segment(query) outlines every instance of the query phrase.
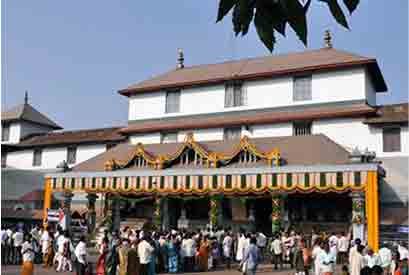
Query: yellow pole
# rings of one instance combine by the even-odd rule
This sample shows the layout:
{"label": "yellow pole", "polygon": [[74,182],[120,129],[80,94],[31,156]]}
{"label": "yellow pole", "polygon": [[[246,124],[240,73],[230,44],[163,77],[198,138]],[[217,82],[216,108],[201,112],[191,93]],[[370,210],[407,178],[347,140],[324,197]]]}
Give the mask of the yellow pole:
{"label": "yellow pole", "polygon": [[51,177],[50,179],[49,177],[45,179],[44,188],[44,195],[43,214],[43,227],[46,228],[47,228],[47,209],[50,209],[51,207],[52,192],[51,183]]}
{"label": "yellow pole", "polygon": [[379,248],[379,197],[378,192],[377,171],[369,171],[368,174],[368,179],[366,189],[366,208],[367,224],[368,244],[376,253]]}
{"label": "yellow pole", "polygon": [[378,185],[378,181],[377,172],[373,172],[373,218],[374,222],[373,231],[373,246],[372,246],[375,252],[378,252],[379,248],[379,198]]}

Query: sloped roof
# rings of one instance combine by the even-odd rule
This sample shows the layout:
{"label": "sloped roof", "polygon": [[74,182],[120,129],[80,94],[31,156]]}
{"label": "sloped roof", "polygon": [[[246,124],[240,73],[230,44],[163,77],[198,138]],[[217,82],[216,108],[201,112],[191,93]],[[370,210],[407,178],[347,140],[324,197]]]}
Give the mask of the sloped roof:
{"label": "sloped roof", "polygon": [[[276,148],[280,151],[281,158],[285,161],[286,165],[305,165],[328,164],[345,164],[349,163],[349,155],[348,151],[324,135],[320,134],[319,135],[275,137],[267,138],[250,138],[249,141],[259,150],[263,152],[268,152]],[[131,158],[137,149],[137,145],[132,145],[124,143],[77,165],[73,169],[74,172],[83,172],[87,171],[91,172],[104,171],[105,163],[113,159],[123,161]],[[230,154],[241,140],[221,140],[215,141],[197,142],[200,146],[204,148],[209,152],[215,152],[223,154]],[[171,155],[180,149],[183,143],[167,143],[165,144],[149,144],[143,145],[145,151],[151,156],[166,155]]]}
{"label": "sloped roof", "polygon": [[50,127],[56,130],[63,128],[57,124],[53,121],[38,111],[28,103],[23,104],[19,105],[6,111],[2,112],[1,117],[2,122],[21,120]]}
{"label": "sloped roof", "polygon": [[370,74],[375,85],[375,90],[379,92],[386,91],[386,85],[381,72],[375,59],[362,56],[331,48],[323,48],[321,49],[278,55],[238,60],[215,64],[192,66],[188,66],[181,69],[175,69],[160,75],[132,85],[119,91],[120,94],[127,96],[142,92],[155,91],[162,89],[178,88],[190,86],[220,83],[230,80],[239,80],[261,78],[315,71],[320,70],[327,70],[343,68],[354,66],[367,66]]}
{"label": "sloped roof", "polygon": [[26,170],[9,168],[4,168],[6,169],[1,169],[1,200],[19,200],[25,194],[29,193],[33,191],[43,189],[45,171]]}
{"label": "sloped roof", "polygon": [[395,123],[408,123],[409,116],[408,107],[409,103],[399,103],[401,104],[397,104],[380,106],[378,110],[377,111],[377,116],[371,117],[366,119],[365,122],[366,123],[374,125],[376,124]]}
{"label": "sloped roof", "polygon": [[35,201],[39,201],[43,200],[44,196],[44,191],[39,189],[27,193],[20,197],[19,200],[25,202]]}
{"label": "sloped roof", "polygon": [[121,127],[113,127],[109,128],[91,129],[56,132],[52,132],[41,134],[37,134],[27,137],[15,146],[22,147],[41,146],[74,144],[91,143],[119,142],[125,140],[125,137],[121,135],[118,131]]}

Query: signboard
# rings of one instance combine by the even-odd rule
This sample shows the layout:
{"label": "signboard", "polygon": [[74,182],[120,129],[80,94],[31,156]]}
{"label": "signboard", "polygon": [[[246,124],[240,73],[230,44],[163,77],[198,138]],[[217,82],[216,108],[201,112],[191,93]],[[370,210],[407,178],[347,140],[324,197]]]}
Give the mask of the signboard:
{"label": "signboard", "polygon": [[50,222],[59,222],[60,211],[59,210],[55,210],[47,209],[47,221]]}
{"label": "signboard", "polygon": [[51,209],[47,209],[47,222],[57,222],[62,228],[64,231],[66,228],[65,215],[63,210],[61,209],[55,210]]}

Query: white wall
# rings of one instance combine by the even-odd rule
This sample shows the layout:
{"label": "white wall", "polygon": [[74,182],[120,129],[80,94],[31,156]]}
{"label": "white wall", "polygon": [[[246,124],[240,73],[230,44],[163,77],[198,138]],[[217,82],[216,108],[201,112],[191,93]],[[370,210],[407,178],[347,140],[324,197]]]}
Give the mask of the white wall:
{"label": "white wall", "polygon": [[[56,147],[52,148],[43,148],[42,155],[41,166],[32,166],[34,150],[33,149],[13,152],[9,152],[7,155],[7,166],[22,169],[55,169],[63,160],[67,160],[67,147]],[[106,151],[105,144],[101,144],[97,145],[83,145],[77,147],[76,164],[80,163],[97,155]],[[74,164],[69,166],[76,165]]]}
{"label": "white wall", "polygon": [[15,122],[8,124],[9,128],[9,140],[7,141],[3,141],[1,142],[7,144],[12,143],[18,143],[20,140],[20,133],[21,129],[20,127],[20,123],[16,122]]}
{"label": "white wall", "polygon": [[166,92],[154,92],[152,93],[138,94],[129,98],[129,120],[141,119],[152,118],[158,117],[165,113]]}
{"label": "white wall", "polygon": [[30,134],[37,133],[44,133],[52,131],[52,128],[45,126],[40,125],[27,122],[20,122],[21,127],[20,134],[20,138],[22,138]]}
{"label": "white wall", "polygon": [[136,144],[140,143],[145,144],[149,144],[160,143],[161,141],[161,136],[159,132],[154,132],[156,133],[137,134],[131,135],[129,138],[130,143],[132,144]]}
{"label": "white wall", "polygon": [[129,98],[129,120],[145,119],[207,113],[278,107],[353,100],[364,100],[367,93],[372,102],[374,95],[372,92],[373,88],[366,78],[365,70],[361,68],[346,70],[312,74],[312,99],[307,101],[293,101],[293,77],[274,78],[254,81],[248,81],[243,83],[243,89],[247,89],[247,106],[224,108],[224,85],[204,86],[185,89],[181,91],[180,102],[180,113],[175,113],[165,114],[165,110],[166,92],[150,92],[136,95]]}
{"label": "white wall", "polygon": [[223,128],[216,128],[212,129],[197,129],[190,131],[180,131],[178,134],[178,142],[183,142],[185,138],[187,133],[192,132],[193,132],[194,138],[197,141],[204,141],[219,140],[223,140],[224,131]]}
{"label": "white wall", "polygon": [[278,124],[258,125],[251,126],[252,137],[256,138],[261,137],[266,137],[287,136],[291,136],[293,131],[293,128],[292,123],[282,123]]}
{"label": "white wall", "polygon": [[76,164],[80,163],[93,157],[106,151],[106,145],[104,144],[98,144],[94,145],[87,145],[79,146],[77,147]]}

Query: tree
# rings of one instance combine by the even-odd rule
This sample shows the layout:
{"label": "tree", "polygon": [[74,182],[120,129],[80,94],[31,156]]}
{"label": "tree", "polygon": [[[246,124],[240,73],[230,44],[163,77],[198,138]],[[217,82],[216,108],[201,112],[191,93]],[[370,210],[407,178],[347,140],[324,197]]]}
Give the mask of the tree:
{"label": "tree", "polygon": [[[237,37],[240,33],[243,36],[247,34],[249,29],[250,24],[253,20],[258,36],[263,43],[272,53],[276,41],[275,36],[277,32],[285,36],[287,23],[293,29],[305,46],[307,45],[307,37],[308,33],[307,26],[307,12],[311,4],[311,0],[283,0],[220,0],[216,22],[220,22],[232,9],[232,23],[234,32]],[[330,11],[336,22],[347,29],[349,28],[345,15],[340,6],[337,0],[317,0],[327,4]],[[358,6],[360,0],[343,0],[343,1],[351,15]]]}

